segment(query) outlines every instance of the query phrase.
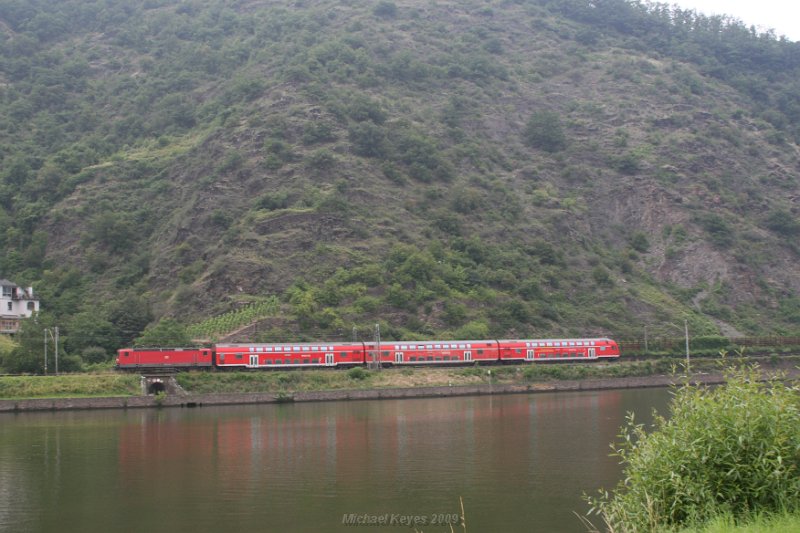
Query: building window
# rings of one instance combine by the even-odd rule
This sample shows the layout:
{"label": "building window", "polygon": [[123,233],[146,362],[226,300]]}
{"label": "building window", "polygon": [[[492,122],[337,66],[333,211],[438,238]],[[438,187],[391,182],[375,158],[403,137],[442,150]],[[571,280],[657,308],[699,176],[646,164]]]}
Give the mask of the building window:
{"label": "building window", "polygon": [[27,305],[27,309],[30,311],[34,311],[35,309],[35,303],[33,302],[28,302]]}
{"label": "building window", "polygon": [[7,306],[8,311],[12,311],[13,309],[13,303],[8,301]]}

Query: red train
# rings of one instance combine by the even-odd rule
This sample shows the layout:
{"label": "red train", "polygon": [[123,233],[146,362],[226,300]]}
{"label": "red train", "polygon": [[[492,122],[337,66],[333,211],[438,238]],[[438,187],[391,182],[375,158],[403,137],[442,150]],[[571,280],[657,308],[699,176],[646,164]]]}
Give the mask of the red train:
{"label": "red train", "polygon": [[128,348],[119,350],[117,364],[118,369],[191,368],[248,369],[330,367],[344,367],[361,366],[378,359],[383,366],[415,365],[449,365],[483,363],[614,360],[620,356],[619,344],[608,338],[574,338],[566,339],[489,340],[459,341],[397,341],[381,343],[376,347],[375,343],[354,342],[350,343],[280,343],[218,344],[210,348]]}

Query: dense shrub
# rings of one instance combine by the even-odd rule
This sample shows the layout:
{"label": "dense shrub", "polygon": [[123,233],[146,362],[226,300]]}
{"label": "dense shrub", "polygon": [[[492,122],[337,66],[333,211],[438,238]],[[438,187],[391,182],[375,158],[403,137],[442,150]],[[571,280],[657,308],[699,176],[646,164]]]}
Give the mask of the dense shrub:
{"label": "dense shrub", "polygon": [[562,126],[560,118],[556,113],[549,111],[540,111],[532,114],[527,123],[523,135],[525,140],[528,145],[550,152],[557,152],[563,150],[567,144],[567,139]]}
{"label": "dense shrub", "polygon": [[698,222],[709,234],[712,242],[718,246],[725,248],[730,247],[734,241],[735,235],[733,228],[730,225],[723,217],[715,213],[706,213],[698,216]]}
{"label": "dense shrub", "polygon": [[369,372],[361,367],[355,367],[351,369],[347,372],[349,379],[358,380],[363,380],[369,377]]}
{"label": "dense shrub", "polygon": [[698,349],[706,349],[719,350],[729,348],[731,343],[727,337],[719,336],[699,336],[691,339],[692,347]]}
{"label": "dense shrub", "polygon": [[713,389],[700,386],[687,386],[677,390],[671,402],[671,418],[656,417],[654,430],[650,433],[630,415],[622,436],[624,440],[616,447],[616,453],[625,465],[623,480],[611,494],[602,491],[598,498],[589,498],[594,512],[602,517],[611,531],[652,531],[704,522],[721,514],[729,514],[738,520],[762,513],[800,510],[800,391],[779,381],[760,382],[757,367],[728,371],[726,384]]}
{"label": "dense shrub", "polygon": [[766,226],[771,230],[781,235],[788,237],[793,237],[800,234],[800,220],[790,212],[785,210],[777,210],[770,213],[766,219]]}

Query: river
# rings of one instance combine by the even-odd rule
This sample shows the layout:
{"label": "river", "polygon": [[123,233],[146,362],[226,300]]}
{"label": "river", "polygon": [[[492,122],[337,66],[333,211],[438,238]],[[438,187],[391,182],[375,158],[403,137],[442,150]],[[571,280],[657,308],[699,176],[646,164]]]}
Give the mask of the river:
{"label": "river", "polygon": [[662,388],[542,394],[177,409],[10,414],[0,415],[0,533],[82,533],[353,532],[413,531],[408,522],[425,532],[447,532],[463,501],[468,532],[585,532],[575,513],[584,514],[587,508],[580,495],[616,485],[622,469],[609,452],[628,411],[635,411],[637,419],[648,423],[653,407],[664,414],[670,393]]}

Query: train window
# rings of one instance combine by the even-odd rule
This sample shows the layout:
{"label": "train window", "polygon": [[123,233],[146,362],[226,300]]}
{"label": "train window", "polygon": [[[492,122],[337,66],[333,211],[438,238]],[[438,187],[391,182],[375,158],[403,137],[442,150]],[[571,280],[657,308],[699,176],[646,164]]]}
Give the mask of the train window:
{"label": "train window", "polygon": [[239,359],[243,359],[243,354],[239,353],[237,355],[236,353],[236,358]]}
{"label": "train window", "polygon": [[442,345],[441,344],[438,344],[434,345],[434,348],[437,349],[441,349],[442,347]]}
{"label": "train window", "polygon": [[302,362],[298,359],[294,359],[294,364],[299,364]]}
{"label": "train window", "polygon": [[414,362],[416,361],[416,357],[412,356],[411,358],[410,356],[410,361]]}
{"label": "train window", "polygon": [[448,356],[444,356],[443,359],[445,361],[449,361],[450,359],[450,357]]}
{"label": "train window", "polygon": [[522,350],[520,348],[516,348],[518,349],[515,349],[515,351],[517,354],[521,354]]}
{"label": "train window", "polygon": [[428,356],[427,359],[427,361],[433,361],[433,357],[432,356]]}
{"label": "train window", "polygon": [[603,351],[607,350],[606,349],[606,346],[600,346],[600,350]]}
{"label": "train window", "polygon": [[433,345],[425,345],[426,349],[430,350],[433,349]]}
{"label": "train window", "polygon": [[320,359],[316,358],[315,357],[312,361],[313,364],[319,364]]}
{"label": "train window", "polygon": [[382,351],[382,356],[387,357],[389,356],[389,351]]}
{"label": "train window", "polygon": [[478,356],[479,355],[483,355],[484,351],[485,350],[479,349],[477,351]]}

